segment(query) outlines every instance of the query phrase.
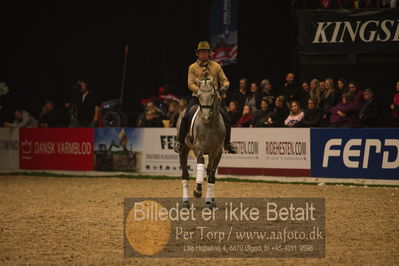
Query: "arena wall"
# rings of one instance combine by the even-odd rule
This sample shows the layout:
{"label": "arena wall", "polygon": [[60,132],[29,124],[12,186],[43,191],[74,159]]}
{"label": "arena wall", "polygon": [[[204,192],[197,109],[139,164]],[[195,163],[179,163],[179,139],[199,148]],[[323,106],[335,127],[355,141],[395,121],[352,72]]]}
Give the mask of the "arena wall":
{"label": "arena wall", "polygon": [[[238,154],[223,154],[217,174],[227,175],[301,177],[353,179],[399,180],[399,129],[320,129],[298,128],[233,128],[232,133],[232,141],[238,148]],[[176,129],[170,128],[90,128],[14,129],[0,128],[0,169],[48,170],[111,171],[122,171],[162,175],[180,175],[178,156],[172,149],[176,140]],[[195,175],[195,157],[190,153],[189,158],[190,175]]]}
{"label": "arena wall", "polygon": [[9,170],[14,169],[19,169],[19,129],[9,128],[0,128],[0,169],[5,169]]}

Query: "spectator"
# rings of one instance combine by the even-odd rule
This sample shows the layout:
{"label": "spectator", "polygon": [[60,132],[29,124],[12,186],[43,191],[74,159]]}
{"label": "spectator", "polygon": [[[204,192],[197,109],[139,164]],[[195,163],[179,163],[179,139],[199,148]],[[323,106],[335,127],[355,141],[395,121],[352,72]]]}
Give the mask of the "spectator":
{"label": "spectator", "polygon": [[310,86],[309,97],[315,100],[317,103],[318,105],[320,102],[320,95],[319,80],[317,79],[312,79],[310,83]]}
{"label": "spectator", "polygon": [[240,118],[241,114],[240,110],[239,109],[238,102],[234,101],[229,102],[228,111],[230,119],[232,125],[235,125],[239,118]]}
{"label": "spectator", "polygon": [[272,127],[283,127],[284,125],[284,121],[287,117],[289,115],[289,111],[287,105],[286,100],[284,96],[281,95],[276,98],[275,103],[275,109],[273,113],[267,118],[267,126]]}
{"label": "spectator", "polygon": [[349,82],[349,92],[352,96],[353,100],[359,105],[361,105],[363,102],[364,100],[363,93],[362,89],[361,91],[359,85],[356,81],[353,81]]}
{"label": "spectator", "polygon": [[263,127],[267,125],[265,124],[267,119],[271,114],[272,113],[270,108],[269,107],[269,103],[266,99],[262,99],[264,100],[261,100],[260,109],[258,109],[253,118],[250,124],[250,127]]}
{"label": "spectator", "polygon": [[338,104],[341,98],[342,100],[342,95],[347,92],[348,92],[347,83],[346,79],[342,78],[339,78],[337,82],[337,90],[335,92],[335,103],[334,105]]}
{"label": "spectator", "polygon": [[263,98],[269,103],[269,108],[270,110],[274,110],[275,106],[275,100],[276,100],[275,96],[268,96]]}
{"label": "spectator", "polygon": [[337,9],[338,7],[336,0],[320,0],[320,4],[319,8],[324,9]]}
{"label": "spectator", "polygon": [[272,88],[272,85],[269,79],[265,79],[261,81],[260,86],[261,90],[260,94],[260,98],[261,100],[267,97],[273,96],[274,97],[275,97],[275,93]]}
{"label": "spectator", "polygon": [[256,83],[254,82],[252,82],[250,86],[250,92],[249,92],[245,101],[245,105],[249,105],[251,108],[251,113],[254,114],[255,114],[260,104],[260,96],[258,92],[258,87]]}
{"label": "spectator", "polygon": [[284,96],[287,102],[288,101],[289,102],[294,100],[298,100],[299,96],[299,90],[295,83],[295,74],[293,73],[288,73],[286,76],[284,85],[280,92],[280,95]]}
{"label": "spectator", "polygon": [[180,99],[178,103],[178,111],[180,115],[186,108],[187,106],[187,101],[184,99]]}
{"label": "spectator", "polygon": [[378,122],[379,112],[379,105],[377,101],[375,100],[373,91],[370,89],[366,89],[363,94],[365,102],[363,104],[359,112],[359,127],[363,128],[366,127],[376,127]]}
{"label": "spectator", "polygon": [[320,91],[320,106],[324,114],[323,117],[323,126],[328,126],[329,122],[330,112],[331,107],[334,106],[334,90],[332,86],[325,86],[326,82],[321,82],[319,83]]}
{"label": "spectator", "polygon": [[319,88],[320,92],[324,91],[325,89],[325,82],[324,81],[320,81],[319,84]]}
{"label": "spectator", "polygon": [[235,125],[237,127],[249,127],[250,124],[254,116],[251,111],[251,106],[247,105],[245,105],[243,109],[243,111],[242,115],[237,121]]}
{"label": "spectator", "polygon": [[[338,104],[341,101],[343,92],[338,90],[338,89],[334,87],[334,80],[331,78],[327,78],[325,81],[325,86],[327,90],[331,90],[333,93],[333,101],[332,106],[334,106]],[[338,82],[337,83],[338,85]]]}
{"label": "spectator", "polygon": [[45,127],[43,128],[54,127],[66,127],[68,124],[66,114],[62,111],[55,107],[55,104],[53,100],[47,100],[43,106],[42,109],[39,120],[39,127]]}
{"label": "spectator", "polygon": [[359,0],[358,3],[358,7],[361,8],[377,8],[378,6],[377,2],[380,0]]}
{"label": "spectator", "polygon": [[162,120],[164,116],[161,110],[157,107],[153,101],[148,101],[145,106],[145,110],[140,113],[137,118],[136,126],[138,127],[142,127],[143,126],[142,124],[145,118],[147,111],[154,111],[156,117]]}
{"label": "spectator", "polygon": [[[332,95],[333,100],[332,105],[336,105],[336,91],[334,87],[334,82],[332,78],[326,78],[324,82],[325,86],[325,90],[326,92],[330,91]],[[342,98],[338,99],[338,101],[342,100],[340,99]]]}
{"label": "spectator", "polygon": [[11,123],[7,122],[7,121],[3,123],[4,128],[5,127],[16,128],[36,128],[38,125],[38,123],[36,119],[27,112],[27,111],[20,108],[19,108],[14,112],[15,120]]}
{"label": "spectator", "polygon": [[248,80],[245,78],[241,78],[239,82],[239,90],[234,93],[233,92],[232,99],[230,100],[238,102],[239,108],[241,111],[245,103],[248,93]]}
{"label": "spectator", "polygon": [[391,105],[390,106],[391,112],[392,110],[391,115],[393,119],[393,126],[395,127],[399,127],[399,79],[396,83],[396,92],[394,96],[393,95],[393,100]]}
{"label": "spectator", "polygon": [[87,81],[78,81],[80,92],[80,100],[79,98],[76,104],[77,106],[77,121],[79,127],[87,127],[96,126],[98,122],[99,118],[100,107],[99,106],[100,104],[95,94],[90,91],[89,86]]}
{"label": "spectator", "polygon": [[342,97],[342,101],[337,105],[331,108],[330,125],[330,127],[336,127],[334,128],[342,127],[349,128],[356,127],[356,122],[354,118],[358,116],[357,115],[359,108],[358,104],[353,100],[353,96],[349,93],[345,93]]}
{"label": "spectator", "polygon": [[157,113],[154,109],[152,110],[147,110],[145,114],[145,116],[142,123],[142,127],[163,127],[163,124],[161,119],[157,114]]}
{"label": "spectator", "polygon": [[168,113],[169,103],[173,101],[178,102],[180,99],[176,95],[169,93],[169,87],[170,86],[166,85],[158,88],[158,98],[160,103],[158,108],[162,111],[162,113],[166,115],[167,111]]}
{"label": "spectator", "polygon": [[176,127],[177,121],[179,117],[178,104],[178,102],[173,100],[169,102],[168,103],[168,111],[166,115],[166,119],[170,120],[169,121],[169,127]]}
{"label": "spectator", "polygon": [[292,101],[290,104],[290,113],[284,122],[284,125],[288,127],[292,127],[297,123],[303,119],[304,115],[300,107],[300,105],[298,101]]}
{"label": "spectator", "polygon": [[319,107],[318,103],[316,99],[310,98],[307,103],[307,107],[305,111],[304,110],[304,115],[303,119],[294,125],[294,127],[320,127],[322,124],[323,112]]}
{"label": "spectator", "polygon": [[78,81],[73,85],[71,90],[68,90],[67,94],[65,96],[64,94],[65,100],[65,102],[63,108],[63,112],[65,112],[67,116],[68,123],[68,127],[79,127],[79,124],[77,118],[77,112],[78,104],[79,100],[81,102],[82,98],[80,89],[81,89],[80,81]]}
{"label": "spectator", "polygon": [[307,100],[309,99],[310,95],[310,88],[309,84],[305,81],[303,82],[302,83],[302,88],[299,94],[299,103],[301,108],[305,106],[306,106]]}

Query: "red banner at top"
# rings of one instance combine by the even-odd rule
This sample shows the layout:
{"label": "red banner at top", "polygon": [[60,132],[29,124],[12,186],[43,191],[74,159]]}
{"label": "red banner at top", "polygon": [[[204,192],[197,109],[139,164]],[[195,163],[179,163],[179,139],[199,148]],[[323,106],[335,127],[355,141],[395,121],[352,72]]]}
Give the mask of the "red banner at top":
{"label": "red banner at top", "polygon": [[20,169],[27,169],[60,170],[93,170],[93,142],[94,130],[91,128],[31,128],[22,128],[20,131]]}

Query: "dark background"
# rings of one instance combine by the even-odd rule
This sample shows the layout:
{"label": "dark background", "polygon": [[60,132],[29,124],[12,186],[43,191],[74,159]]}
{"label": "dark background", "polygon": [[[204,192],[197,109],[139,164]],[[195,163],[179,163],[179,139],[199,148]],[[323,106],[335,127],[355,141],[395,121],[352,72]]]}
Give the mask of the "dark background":
{"label": "dark background", "polygon": [[[4,81],[9,85],[11,93],[6,96],[0,96],[0,103],[4,106],[0,113],[0,121],[11,116],[16,106],[21,106],[36,116],[40,112],[41,106],[46,99],[53,98],[60,106],[64,103],[74,84],[78,79],[85,79],[89,81],[91,89],[103,100],[120,97],[120,93],[125,43],[129,45],[129,49],[123,109],[128,112],[131,119],[129,125],[133,126],[135,114],[141,111],[139,100],[156,94],[159,87],[164,84],[171,84],[171,92],[183,96],[189,95],[186,83],[188,66],[196,60],[194,50],[199,40],[208,40],[209,11],[212,0],[172,1],[116,1],[105,4],[91,4],[83,2],[76,6],[62,1],[54,1],[50,3],[19,3],[9,4],[1,8],[0,24],[2,36],[0,42],[0,81]],[[331,77],[335,79],[342,77],[357,79],[363,87],[373,87],[386,105],[392,99],[394,84],[398,77],[399,61],[386,64],[382,62],[368,62],[364,63],[345,60],[332,60],[333,64],[326,64],[328,60],[321,58],[319,62],[299,58],[295,53],[295,34],[291,16],[290,1],[239,1],[239,43],[238,64],[224,67],[226,74],[232,83],[232,90],[242,76],[257,82],[265,78],[271,79],[274,88],[279,89],[288,70],[298,72],[298,80]],[[389,118],[389,114],[386,110],[383,117]],[[382,122],[383,127],[389,122]]]}

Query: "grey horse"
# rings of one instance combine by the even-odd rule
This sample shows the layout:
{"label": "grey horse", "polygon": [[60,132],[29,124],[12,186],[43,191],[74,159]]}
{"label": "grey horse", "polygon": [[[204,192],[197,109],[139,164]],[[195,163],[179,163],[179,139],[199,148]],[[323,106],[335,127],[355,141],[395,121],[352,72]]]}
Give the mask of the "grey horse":
{"label": "grey horse", "polygon": [[[214,196],[214,189],[216,178],[215,173],[221,158],[223,150],[223,146],[226,133],[225,126],[220,111],[219,92],[213,86],[213,81],[209,79],[199,81],[199,90],[198,94],[199,100],[199,108],[197,116],[193,119],[191,133],[186,136],[184,145],[179,155],[180,164],[182,171],[183,199],[183,206],[189,208],[189,176],[187,162],[189,151],[192,150],[197,160],[196,187],[194,191],[194,196],[198,198],[202,197],[202,184],[204,180],[205,164],[204,155],[208,155],[207,177],[208,175],[207,193],[205,199],[205,207],[210,208],[215,207]],[[177,132],[179,132],[180,122],[185,112],[190,110],[185,110],[180,115],[177,124]]]}

